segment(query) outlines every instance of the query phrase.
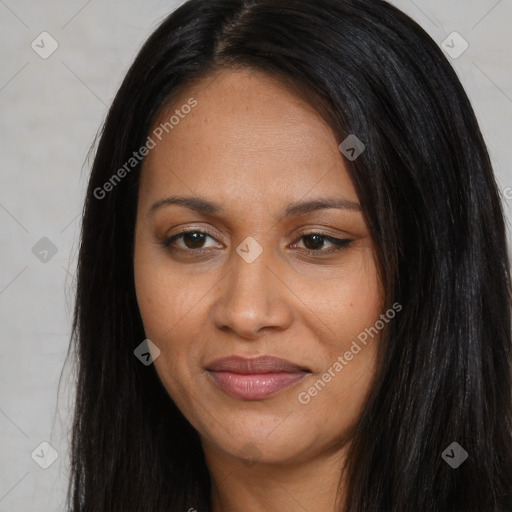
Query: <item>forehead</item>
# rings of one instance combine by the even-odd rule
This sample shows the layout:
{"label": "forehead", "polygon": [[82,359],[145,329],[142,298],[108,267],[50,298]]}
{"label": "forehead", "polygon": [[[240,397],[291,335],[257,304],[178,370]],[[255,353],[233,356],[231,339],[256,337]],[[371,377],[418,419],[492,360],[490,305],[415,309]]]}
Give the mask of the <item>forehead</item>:
{"label": "forehead", "polygon": [[[292,199],[306,195],[313,187],[321,192],[341,191],[347,199],[357,200],[338,147],[339,142],[331,128],[315,109],[283,83],[271,76],[255,70],[228,70],[224,69],[206,77],[180,93],[155,121],[152,132],[175,115],[174,122],[180,121],[162,134],[162,138],[146,157],[141,180],[141,195],[176,191],[215,194],[223,201],[240,195],[240,186],[251,192],[253,198],[260,197],[268,201],[288,193]],[[191,109],[181,107],[194,99],[198,103]]]}

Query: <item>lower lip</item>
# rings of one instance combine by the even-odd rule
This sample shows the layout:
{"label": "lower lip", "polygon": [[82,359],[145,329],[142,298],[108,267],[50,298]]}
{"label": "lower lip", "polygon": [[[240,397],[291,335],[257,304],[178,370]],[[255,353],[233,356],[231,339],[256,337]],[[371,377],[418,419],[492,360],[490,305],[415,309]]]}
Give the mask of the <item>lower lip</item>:
{"label": "lower lip", "polygon": [[259,374],[240,374],[224,371],[209,371],[209,373],[219,387],[227,393],[235,397],[248,400],[255,400],[267,398],[288,387],[302,380],[307,374],[307,372],[286,372]]}

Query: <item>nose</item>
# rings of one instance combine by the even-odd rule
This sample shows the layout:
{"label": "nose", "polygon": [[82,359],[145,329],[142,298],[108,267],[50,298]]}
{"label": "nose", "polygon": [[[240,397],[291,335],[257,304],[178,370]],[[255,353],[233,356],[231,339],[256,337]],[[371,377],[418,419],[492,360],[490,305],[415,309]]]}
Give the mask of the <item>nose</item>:
{"label": "nose", "polygon": [[290,298],[292,294],[280,274],[278,265],[272,263],[269,250],[265,251],[254,261],[249,263],[234,252],[231,257],[231,267],[227,274],[220,284],[220,293],[212,308],[212,315],[214,323],[218,329],[236,334],[237,337],[247,340],[257,340],[269,332],[287,329],[293,321],[293,314]]}

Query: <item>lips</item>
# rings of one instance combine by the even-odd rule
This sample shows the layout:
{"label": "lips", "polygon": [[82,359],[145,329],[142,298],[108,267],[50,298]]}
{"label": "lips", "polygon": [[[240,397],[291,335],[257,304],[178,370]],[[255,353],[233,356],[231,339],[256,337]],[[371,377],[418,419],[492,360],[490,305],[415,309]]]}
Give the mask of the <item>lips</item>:
{"label": "lips", "polygon": [[255,358],[246,358],[238,356],[233,356],[212,361],[205,369],[219,388],[232,396],[247,400],[257,400],[266,398],[274,395],[280,391],[304,379],[311,371],[307,368],[273,356],[262,356]]}
{"label": "lips", "polygon": [[310,371],[305,367],[300,366],[285,360],[271,356],[262,356],[255,358],[246,358],[239,356],[232,356],[216,360],[207,366],[207,370],[212,371],[224,371],[246,375],[264,373],[274,373],[283,372],[294,373],[302,371]]}

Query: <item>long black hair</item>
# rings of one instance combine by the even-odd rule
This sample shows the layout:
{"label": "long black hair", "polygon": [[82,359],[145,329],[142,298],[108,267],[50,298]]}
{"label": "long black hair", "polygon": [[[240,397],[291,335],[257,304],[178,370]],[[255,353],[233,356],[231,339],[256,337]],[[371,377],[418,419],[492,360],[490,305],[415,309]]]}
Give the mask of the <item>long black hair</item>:
{"label": "long black hair", "polygon": [[[68,506],[73,512],[210,510],[210,480],[198,435],[168,396],[152,366],[144,367],[132,352],[145,338],[134,289],[133,266],[134,235],[140,162],[105,194],[105,184],[145,143],[155,117],[181,90],[217,69],[242,67],[260,70],[293,84],[323,114],[341,141],[353,133],[367,146],[358,159],[346,162],[376,248],[376,257],[385,292],[385,310],[397,301],[403,307],[381,338],[375,382],[351,442],[346,468],[346,510],[352,512],[503,512],[512,510],[512,402],[509,263],[503,212],[489,156],[472,107],[452,67],[434,41],[417,24],[393,6],[381,0],[189,0],[167,17],[140,50],[111,106],[98,143],[84,207],[72,342],[78,367]],[[455,441],[469,454],[466,460],[455,470],[442,455]]]}

